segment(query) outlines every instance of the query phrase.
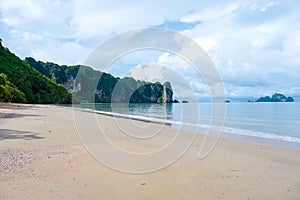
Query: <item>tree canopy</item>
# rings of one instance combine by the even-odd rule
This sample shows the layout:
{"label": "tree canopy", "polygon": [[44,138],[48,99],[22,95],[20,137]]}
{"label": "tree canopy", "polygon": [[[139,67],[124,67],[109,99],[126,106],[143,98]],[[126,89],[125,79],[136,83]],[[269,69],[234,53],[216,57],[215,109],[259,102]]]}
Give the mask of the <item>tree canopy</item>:
{"label": "tree canopy", "polygon": [[[15,99],[13,101],[17,102],[28,103],[70,103],[72,98],[71,94],[62,86],[33,69],[24,61],[11,52],[0,43],[0,73],[6,74],[1,76],[1,80],[6,80],[6,84],[2,85],[2,89],[6,87],[6,92],[10,86],[11,92],[14,91],[17,96],[21,98],[23,92],[24,98]],[[7,96],[8,93],[4,92],[3,95]],[[5,99],[1,99],[1,101],[6,101]],[[21,96],[18,95],[16,94],[20,94]]]}

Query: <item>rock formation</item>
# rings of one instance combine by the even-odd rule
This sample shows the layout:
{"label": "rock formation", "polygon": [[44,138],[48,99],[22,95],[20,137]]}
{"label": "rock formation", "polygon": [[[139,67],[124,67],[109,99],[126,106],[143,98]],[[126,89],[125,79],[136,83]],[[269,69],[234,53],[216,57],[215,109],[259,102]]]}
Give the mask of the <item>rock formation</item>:
{"label": "rock formation", "polygon": [[256,100],[255,102],[294,102],[294,99],[291,97],[286,97],[285,95],[277,93],[275,93],[271,98],[268,96],[262,97]]}
{"label": "rock formation", "polygon": [[173,101],[173,90],[172,90],[170,82],[165,82],[163,85],[163,91],[162,102],[165,103],[172,103]]}

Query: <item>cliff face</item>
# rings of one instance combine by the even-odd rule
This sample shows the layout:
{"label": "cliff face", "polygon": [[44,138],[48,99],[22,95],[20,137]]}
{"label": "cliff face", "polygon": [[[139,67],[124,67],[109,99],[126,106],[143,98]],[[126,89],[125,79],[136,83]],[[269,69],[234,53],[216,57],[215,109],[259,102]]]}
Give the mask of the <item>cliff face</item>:
{"label": "cliff face", "polygon": [[163,93],[162,102],[165,103],[169,103],[173,102],[173,90],[172,90],[170,82],[165,82],[163,85]]}
{"label": "cliff face", "polygon": [[255,101],[257,102],[294,102],[294,99],[291,97],[286,97],[285,95],[277,93],[275,93],[271,98],[268,96],[259,98],[259,99]]}
{"label": "cliff face", "polygon": [[159,83],[147,83],[140,81],[138,81],[137,87],[132,89],[132,94],[130,98],[130,102],[133,103],[157,103],[159,99],[162,96],[163,92],[163,86]]}
{"label": "cliff face", "polygon": [[[160,82],[152,83],[136,80],[129,77],[121,78],[115,77],[110,74],[94,70],[90,67],[84,66],[67,66],[63,65],[61,66],[54,63],[45,63],[38,61],[38,62],[31,58],[26,58],[27,63],[33,68],[37,70],[49,78],[64,86],[68,91],[72,93],[82,102],[91,102],[95,101],[97,103],[138,103],[155,103],[160,102],[169,103],[173,102],[173,92],[169,81],[162,85]],[[97,85],[96,91],[92,91],[91,85]],[[79,68],[81,77],[77,77],[77,75]]]}

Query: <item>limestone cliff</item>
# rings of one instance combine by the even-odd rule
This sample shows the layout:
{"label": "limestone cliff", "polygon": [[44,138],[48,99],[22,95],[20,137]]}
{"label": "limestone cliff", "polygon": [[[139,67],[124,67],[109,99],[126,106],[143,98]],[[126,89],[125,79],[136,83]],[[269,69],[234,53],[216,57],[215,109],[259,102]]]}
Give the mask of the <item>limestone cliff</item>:
{"label": "limestone cliff", "polygon": [[[73,66],[59,65],[54,63],[37,61],[32,58],[26,58],[25,60],[31,67],[57,83],[62,85],[77,98],[81,102],[111,103],[169,103],[173,102],[173,91],[169,82],[162,84],[158,82],[154,83],[136,80],[130,77],[119,78],[107,73],[98,71],[90,67],[77,65]],[[80,77],[77,75],[80,68]],[[97,88],[91,88],[92,86]]]}
{"label": "limestone cliff", "polygon": [[163,85],[163,93],[162,102],[165,103],[172,103],[173,101],[173,90],[172,90],[170,82],[165,82]]}

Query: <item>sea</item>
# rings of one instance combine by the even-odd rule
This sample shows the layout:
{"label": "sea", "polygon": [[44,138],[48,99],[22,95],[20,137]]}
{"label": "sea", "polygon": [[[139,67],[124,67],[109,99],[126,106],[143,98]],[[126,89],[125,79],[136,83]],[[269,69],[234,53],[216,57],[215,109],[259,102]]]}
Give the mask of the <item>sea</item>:
{"label": "sea", "polygon": [[116,103],[110,104],[106,103],[92,104],[85,104],[73,105],[73,107],[78,107],[82,109],[91,110],[107,113],[114,113],[126,116],[133,116],[138,119],[149,119],[154,121],[167,122],[171,123],[171,128],[178,128],[180,125],[186,129],[197,126],[199,134],[207,132],[210,126],[217,124],[220,128],[222,136],[251,142],[269,144],[281,145],[293,148],[300,148],[300,102],[288,103],[253,103],[249,102],[233,103],[224,103],[225,112],[212,112],[219,107],[214,104],[203,102],[197,103],[187,103],[157,104],[144,103],[136,104]]}

